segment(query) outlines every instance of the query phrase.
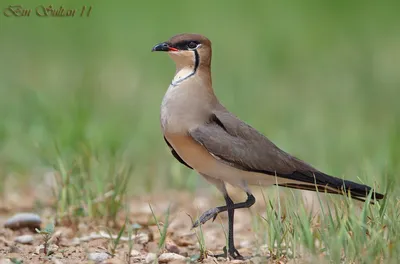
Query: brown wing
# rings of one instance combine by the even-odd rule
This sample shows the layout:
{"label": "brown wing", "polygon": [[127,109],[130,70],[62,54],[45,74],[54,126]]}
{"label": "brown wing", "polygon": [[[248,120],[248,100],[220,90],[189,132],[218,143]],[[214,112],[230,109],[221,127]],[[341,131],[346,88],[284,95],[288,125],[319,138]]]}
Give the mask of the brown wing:
{"label": "brown wing", "polygon": [[[314,168],[310,165],[294,157],[280,149],[259,132],[239,119],[229,112],[225,110],[224,106],[220,106],[210,117],[209,122],[194,129],[189,132],[190,136],[199,143],[203,145],[210,153],[234,167],[245,170],[267,174],[310,184],[315,184],[328,187],[338,193],[351,190],[352,197],[365,197],[371,188],[369,186],[363,185],[333,177],[323,173]],[[295,185],[286,187],[295,188]]]}
{"label": "brown wing", "polygon": [[288,175],[296,171],[302,171],[317,172],[317,170],[297,159],[280,149],[259,132],[230,113],[225,111],[216,111],[210,117],[209,122],[188,132],[195,140],[203,145],[209,152],[235,167],[246,170],[253,171],[263,171],[278,175],[283,174]]}

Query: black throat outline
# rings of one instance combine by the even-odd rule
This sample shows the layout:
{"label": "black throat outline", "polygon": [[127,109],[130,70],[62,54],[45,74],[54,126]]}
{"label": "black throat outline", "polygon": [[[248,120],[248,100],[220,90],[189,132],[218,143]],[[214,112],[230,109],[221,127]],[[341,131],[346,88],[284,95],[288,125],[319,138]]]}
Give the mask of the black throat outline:
{"label": "black throat outline", "polygon": [[193,72],[192,72],[183,78],[171,83],[172,86],[176,86],[185,80],[196,74],[197,70],[199,66],[200,61],[200,57],[198,51],[193,49],[195,62],[194,67]]}

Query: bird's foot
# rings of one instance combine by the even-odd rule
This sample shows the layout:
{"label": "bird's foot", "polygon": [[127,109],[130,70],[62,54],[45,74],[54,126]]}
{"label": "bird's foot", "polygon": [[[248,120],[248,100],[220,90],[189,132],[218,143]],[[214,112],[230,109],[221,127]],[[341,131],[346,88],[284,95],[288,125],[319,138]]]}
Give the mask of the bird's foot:
{"label": "bird's foot", "polygon": [[217,258],[220,257],[227,258],[229,253],[229,256],[234,259],[243,260],[244,258],[238,251],[236,248],[229,249],[229,252],[227,250],[226,245],[223,249],[224,253],[215,255],[212,256]]}
{"label": "bird's foot", "polygon": [[230,249],[230,253],[229,253],[232,258],[234,259],[238,259],[243,260],[244,258],[238,251],[235,247],[232,251]]}
{"label": "bird's foot", "polygon": [[199,219],[194,222],[192,228],[195,228],[205,223],[212,218],[214,222],[217,216],[220,211],[218,208],[212,208],[203,213],[199,218]]}

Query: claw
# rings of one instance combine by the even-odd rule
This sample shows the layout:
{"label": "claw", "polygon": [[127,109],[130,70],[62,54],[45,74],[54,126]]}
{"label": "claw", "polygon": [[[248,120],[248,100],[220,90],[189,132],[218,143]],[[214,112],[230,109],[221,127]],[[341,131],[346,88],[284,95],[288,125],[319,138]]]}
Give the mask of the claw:
{"label": "claw", "polygon": [[197,219],[193,225],[192,224],[192,229],[197,227],[200,226],[200,221],[198,220]]}
{"label": "claw", "polygon": [[199,220],[200,219],[196,220],[193,224],[191,229],[193,229],[199,226],[200,224]]}
{"label": "claw", "polygon": [[212,257],[218,258],[220,257],[227,258],[228,254],[226,246],[224,246],[223,248],[223,252],[225,253],[219,254],[213,254]]}
{"label": "claw", "polygon": [[239,259],[243,260],[244,258],[238,251],[235,247],[233,250],[229,250],[232,252],[229,253],[231,257],[235,259]]}
{"label": "claw", "polygon": [[229,254],[226,246],[224,246],[223,251],[225,253],[219,254],[217,254],[211,255],[216,258],[220,257],[227,258],[228,256],[228,255],[233,259],[243,260],[244,258],[238,251],[236,248],[230,249],[229,250]]}
{"label": "claw", "polygon": [[200,216],[198,220],[195,221],[192,227],[192,229],[198,227],[198,226],[203,224],[207,222],[208,220],[213,219],[213,221],[215,220],[219,212],[220,212],[218,208],[214,208],[205,212]]}
{"label": "claw", "polygon": [[212,222],[214,222],[218,214],[215,214],[212,220]]}

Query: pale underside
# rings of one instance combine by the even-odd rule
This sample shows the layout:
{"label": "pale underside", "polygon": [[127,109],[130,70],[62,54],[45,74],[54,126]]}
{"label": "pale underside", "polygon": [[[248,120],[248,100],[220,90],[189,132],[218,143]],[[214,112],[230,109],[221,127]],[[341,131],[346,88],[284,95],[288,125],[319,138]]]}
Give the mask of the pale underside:
{"label": "pale underside", "polygon": [[248,185],[270,186],[276,184],[282,185],[287,184],[305,184],[311,186],[315,184],[309,184],[299,181],[278,177],[275,175],[271,175],[263,173],[241,170],[230,165],[224,161],[210,153],[202,146],[196,142],[189,136],[184,136],[176,134],[165,134],[166,139],[167,139],[182,159],[196,171],[201,175],[205,175],[214,179],[219,180],[241,189],[246,192],[250,192]]}

